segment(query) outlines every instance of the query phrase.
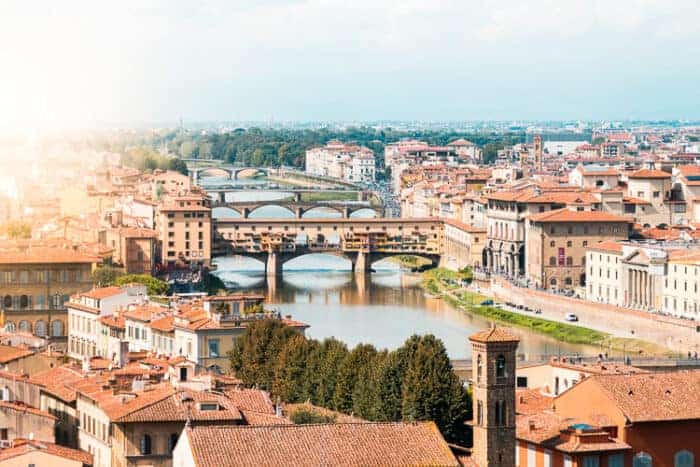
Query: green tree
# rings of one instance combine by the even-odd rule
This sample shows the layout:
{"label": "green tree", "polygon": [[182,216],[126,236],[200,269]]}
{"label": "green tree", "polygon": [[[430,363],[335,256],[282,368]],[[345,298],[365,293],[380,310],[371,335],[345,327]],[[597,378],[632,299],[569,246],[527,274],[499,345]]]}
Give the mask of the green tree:
{"label": "green tree", "polygon": [[379,371],[377,389],[378,392],[376,414],[377,412],[377,419],[385,421],[400,421],[402,416],[403,388],[404,377],[410,361],[414,358],[415,352],[422,338],[417,335],[413,335],[399,348],[391,353],[383,363]]}
{"label": "green tree", "polygon": [[121,275],[115,278],[114,284],[118,286],[122,286],[130,284],[139,284],[147,286],[147,291],[149,295],[165,295],[169,289],[169,284],[161,280],[145,274],[129,274],[127,275]]}
{"label": "green tree", "polygon": [[457,440],[461,439],[466,428],[464,422],[470,418],[470,399],[467,392],[453,371],[444,346],[440,340],[431,335],[427,335],[422,337],[407,368],[402,388],[402,420],[430,420],[434,421],[448,440]]}
{"label": "green tree", "polygon": [[349,353],[346,345],[337,339],[331,338],[327,338],[320,345],[310,356],[309,360],[312,362],[317,359],[318,363],[310,363],[309,368],[309,378],[311,381],[308,391],[314,404],[329,408],[333,406],[333,398],[336,388],[336,384],[341,366],[347,357]]}
{"label": "green tree", "polygon": [[255,386],[269,391],[273,387],[275,365],[281,351],[289,339],[294,335],[298,335],[297,331],[287,326],[277,319],[266,319],[251,323],[245,330],[241,336],[234,341],[234,345],[230,355],[231,366],[237,377],[241,379],[247,386]]}
{"label": "green tree", "polygon": [[362,418],[369,420],[375,420],[379,419],[379,381],[380,373],[388,356],[388,352],[385,350],[375,354],[367,364],[358,369],[357,380],[352,394],[353,402],[353,413]]}
{"label": "green tree", "polygon": [[95,269],[92,274],[93,284],[98,287],[105,287],[109,286],[114,285],[118,277],[122,276],[124,273],[122,269],[112,266],[107,265],[103,266],[100,266]]}
{"label": "green tree", "polygon": [[188,170],[187,165],[182,159],[175,157],[168,159],[168,164],[167,169],[178,172],[184,175],[188,175]]}
{"label": "green tree", "polygon": [[285,401],[293,403],[308,400],[308,395],[304,383],[307,376],[307,360],[314,347],[319,345],[316,341],[309,341],[302,334],[297,334],[290,337],[282,348],[275,366],[274,379],[271,392]]}
{"label": "green tree", "polygon": [[367,369],[372,362],[377,353],[376,349],[372,345],[366,344],[359,344],[349,353],[340,366],[338,371],[336,385],[333,397],[333,405],[335,410],[346,413],[350,413],[353,409],[353,397],[358,380],[367,375]]}
{"label": "green tree", "polygon": [[336,415],[325,415],[313,410],[309,408],[299,408],[289,415],[290,420],[295,424],[322,424],[335,423],[336,419]]}

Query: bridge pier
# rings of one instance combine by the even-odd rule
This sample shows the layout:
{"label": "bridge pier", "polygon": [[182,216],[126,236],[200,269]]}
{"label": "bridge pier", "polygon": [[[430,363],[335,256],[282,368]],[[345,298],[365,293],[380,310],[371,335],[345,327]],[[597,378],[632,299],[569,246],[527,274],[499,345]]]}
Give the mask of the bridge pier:
{"label": "bridge pier", "polygon": [[349,218],[351,213],[351,209],[350,208],[346,206],[347,207],[343,207],[342,213],[342,217],[345,218]]}
{"label": "bridge pier", "polygon": [[359,251],[353,264],[353,269],[354,273],[359,275],[363,275],[371,271],[371,263],[369,257],[369,253],[363,251]]}
{"label": "bridge pier", "polygon": [[269,252],[267,256],[266,265],[266,277],[280,277],[282,274],[282,263],[277,252]]}
{"label": "bridge pier", "polygon": [[293,198],[295,202],[301,202],[301,197],[302,199],[301,193],[297,191],[296,191],[294,192],[293,193]]}
{"label": "bridge pier", "polygon": [[302,218],[305,211],[303,208],[299,207],[298,206],[295,210],[295,214],[297,219],[301,219]]}
{"label": "bridge pier", "polygon": [[241,214],[243,218],[248,218],[250,214],[251,210],[251,209],[246,207],[241,210],[242,211]]}

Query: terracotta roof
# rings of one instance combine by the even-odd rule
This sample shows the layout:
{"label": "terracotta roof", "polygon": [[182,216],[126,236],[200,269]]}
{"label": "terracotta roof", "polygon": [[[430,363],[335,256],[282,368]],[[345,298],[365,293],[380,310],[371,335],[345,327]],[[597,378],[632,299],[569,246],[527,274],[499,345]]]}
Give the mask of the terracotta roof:
{"label": "terracotta roof", "polygon": [[53,420],[57,419],[55,416],[47,412],[31,406],[27,405],[22,402],[16,401],[8,401],[0,400],[0,409],[8,409],[21,414],[30,414],[47,418]]}
{"label": "terracotta roof", "polygon": [[671,174],[667,172],[659,170],[651,169],[640,169],[628,175],[629,178],[642,179],[660,179],[671,178]]}
{"label": "terracotta roof", "polygon": [[254,411],[240,410],[247,425],[260,425],[264,426],[275,425],[287,425],[293,423],[288,419],[283,417],[279,417],[274,414],[255,412]]}
{"label": "terracotta roof", "polygon": [[546,395],[539,389],[520,389],[516,391],[516,412],[519,414],[532,414],[539,413],[545,410],[551,409],[553,405],[553,398]]}
{"label": "terracotta roof", "polygon": [[235,388],[225,392],[226,397],[230,399],[236,407],[242,410],[261,413],[274,414],[275,412],[275,408],[270,398],[268,393],[262,390],[241,388]]}
{"label": "terracotta roof", "polygon": [[91,466],[93,461],[91,454],[80,450],[70,448],[52,443],[42,441],[19,439],[12,440],[12,447],[0,449],[0,462],[4,461],[26,454],[36,451],[40,451],[50,455],[82,463],[85,466]]}
{"label": "terracotta roof", "polygon": [[172,314],[152,321],[151,320],[150,325],[151,329],[154,329],[163,332],[174,332],[174,317]]}
{"label": "terracotta roof", "polygon": [[621,222],[630,222],[630,219],[607,212],[601,211],[578,211],[565,208],[530,215],[529,220],[536,222]]}
{"label": "terracotta roof", "polygon": [[123,317],[124,316],[109,315],[108,316],[104,316],[100,318],[101,324],[108,327],[120,329],[125,329],[125,321]]}
{"label": "terracotta roof", "polygon": [[[181,391],[171,392],[153,403],[144,405],[113,419],[116,423],[172,422],[170,421],[184,422],[188,420],[214,422],[234,422],[239,423],[243,421],[243,416],[233,401],[221,394],[202,391]],[[219,407],[214,410],[200,410],[200,403],[209,403],[214,404]]]}
{"label": "terracotta roof", "polygon": [[119,287],[113,286],[108,287],[96,288],[86,292],[76,294],[79,296],[94,299],[101,299],[117,295],[123,293],[123,290]]}
{"label": "terracotta roof", "polygon": [[100,314],[100,310],[98,308],[83,304],[79,302],[77,297],[76,300],[72,300],[67,303],[66,306],[71,309],[83,311],[88,312],[94,314]]}
{"label": "terracotta roof", "polygon": [[5,364],[15,360],[29,356],[34,354],[34,352],[25,348],[16,347],[0,344],[0,364]]}
{"label": "terracotta roof", "polygon": [[610,252],[620,253],[621,254],[623,250],[623,246],[621,243],[611,240],[605,240],[591,246],[590,249],[595,250]]}
{"label": "terracotta roof", "polygon": [[155,317],[167,311],[167,309],[160,306],[147,304],[145,305],[130,305],[128,309],[124,311],[122,316],[129,319],[134,320],[145,322],[149,322]]}
{"label": "terracotta roof", "polygon": [[0,264],[49,264],[64,263],[68,264],[77,263],[99,263],[102,261],[99,257],[87,255],[71,249],[66,249],[58,247],[34,247],[24,250],[0,250]]}
{"label": "terracotta roof", "polygon": [[471,233],[482,233],[486,232],[486,228],[475,227],[469,224],[459,221],[455,219],[445,219],[445,224],[453,226],[463,231]]}
{"label": "terracotta roof", "polygon": [[469,337],[469,341],[482,342],[519,342],[519,337],[502,327],[491,327],[491,328],[477,332]]}
{"label": "terracotta roof", "polygon": [[82,373],[75,369],[69,366],[59,366],[46,371],[34,374],[29,378],[29,382],[41,387],[43,391],[65,402],[70,403],[76,400],[76,391],[73,385],[78,381],[83,379]]}
{"label": "terracotta roof", "polygon": [[700,389],[700,370],[693,371],[679,371],[664,373],[638,374],[628,375],[600,375],[589,377],[591,384],[596,384],[617,406],[631,422],[665,421],[672,420],[700,419],[700,399],[697,394]]}
{"label": "terracotta roof", "polygon": [[286,466],[290,465],[307,466],[330,465],[359,466],[411,466],[426,465],[459,466],[458,462],[433,422],[369,423],[260,426],[195,426],[184,429],[197,467],[212,467],[242,465]]}

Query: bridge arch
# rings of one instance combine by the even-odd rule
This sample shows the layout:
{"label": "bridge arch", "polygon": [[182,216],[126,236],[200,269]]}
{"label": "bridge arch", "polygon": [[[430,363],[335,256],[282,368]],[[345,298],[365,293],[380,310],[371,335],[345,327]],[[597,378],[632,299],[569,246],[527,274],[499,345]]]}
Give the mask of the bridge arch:
{"label": "bridge arch", "polygon": [[232,207],[227,206],[217,206],[212,209],[212,218],[238,218],[243,217],[243,213],[239,209]]}
{"label": "bridge arch", "polygon": [[260,175],[268,176],[268,171],[266,168],[256,167],[243,167],[245,168],[235,169],[231,171],[232,175],[232,178],[237,180],[243,176],[245,179],[245,174],[251,173],[253,177]]}
{"label": "bridge arch", "polygon": [[286,218],[296,218],[296,212],[288,205],[274,202],[276,203],[266,203],[258,205],[253,209],[249,210],[248,218],[267,218],[265,217],[283,218],[280,214],[282,213],[279,209],[286,211],[289,215],[283,217]]}
{"label": "bridge arch", "polygon": [[[344,214],[342,209],[335,206],[325,205],[319,205],[308,209],[304,211],[301,217],[304,218],[342,218]],[[318,215],[325,212],[326,215]]]}
{"label": "bridge arch", "polygon": [[228,169],[219,167],[207,167],[209,168],[198,169],[197,172],[198,178],[209,176],[223,176],[227,177],[232,178],[232,171]]}
{"label": "bridge arch", "polygon": [[366,206],[362,207],[350,209],[349,216],[351,218],[374,218],[381,217],[379,212],[375,208]]}

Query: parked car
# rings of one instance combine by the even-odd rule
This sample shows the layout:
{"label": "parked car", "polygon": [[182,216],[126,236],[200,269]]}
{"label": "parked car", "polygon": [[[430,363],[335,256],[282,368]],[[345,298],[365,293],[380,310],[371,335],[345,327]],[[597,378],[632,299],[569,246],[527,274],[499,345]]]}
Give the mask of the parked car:
{"label": "parked car", "polygon": [[482,307],[483,306],[492,306],[494,303],[492,299],[487,299],[481,302]]}
{"label": "parked car", "polygon": [[539,309],[536,309],[534,310],[535,314],[542,314],[542,310],[538,308]]}
{"label": "parked car", "polygon": [[573,322],[577,322],[578,320],[578,316],[572,313],[567,313],[565,317],[566,321]]}

